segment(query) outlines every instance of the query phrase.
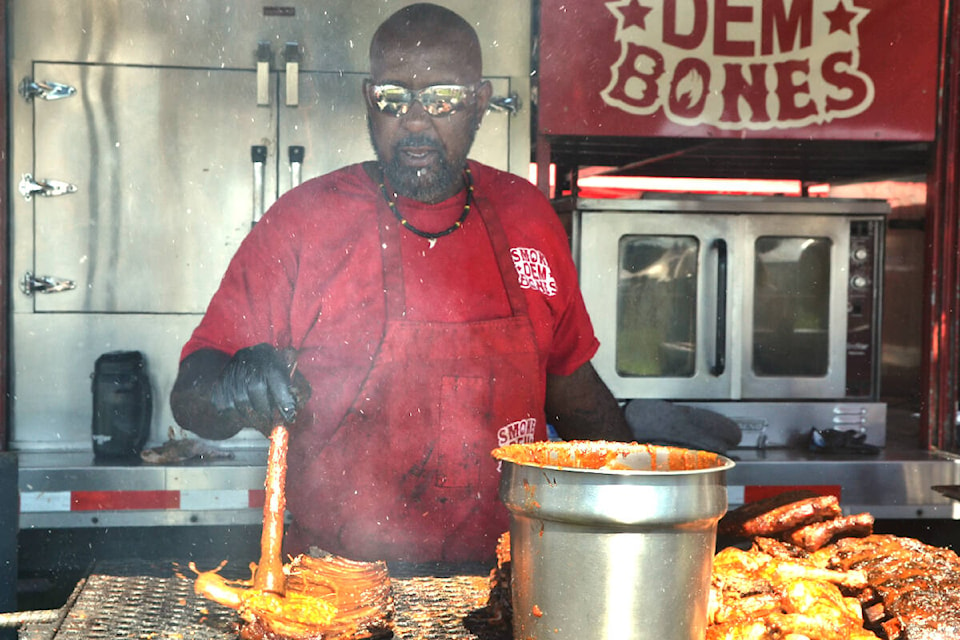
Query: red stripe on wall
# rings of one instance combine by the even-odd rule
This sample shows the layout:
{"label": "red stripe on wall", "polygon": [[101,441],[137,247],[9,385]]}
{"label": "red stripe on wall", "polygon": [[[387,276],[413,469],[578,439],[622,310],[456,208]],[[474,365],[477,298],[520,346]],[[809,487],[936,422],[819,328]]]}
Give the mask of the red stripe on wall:
{"label": "red stripe on wall", "polygon": [[137,510],[160,509],[177,509],[180,505],[180,491],[156,490],[154,491],[74,491],[71,495],[71,511]]}
{"label": "red stripe on wall", "polygon": [[249,490],[248,493],[249,497],[248,504],[249,508],[263,508],[265,501],[265,490]]}
{"label": "red stripe on wall", "polygon": [[744,503],[748,503],[767,498],[771,498],[788,491],[804,490],[811,491],[819,495],[833,495],[840,499],[841,497],[841,485],[790,485],[788,486],[746,486],[744,490]]}

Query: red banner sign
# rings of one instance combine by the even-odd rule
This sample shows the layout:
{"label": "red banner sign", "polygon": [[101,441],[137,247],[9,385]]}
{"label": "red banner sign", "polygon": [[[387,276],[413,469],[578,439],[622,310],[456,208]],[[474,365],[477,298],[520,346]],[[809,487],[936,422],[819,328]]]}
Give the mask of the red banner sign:
{"label": "red banner sign", "polygon": [[542,0],[539,78],[539,132],[551,135],[588,135],[883,140],[933,140],[935,133],[939,2],[927,0]]}

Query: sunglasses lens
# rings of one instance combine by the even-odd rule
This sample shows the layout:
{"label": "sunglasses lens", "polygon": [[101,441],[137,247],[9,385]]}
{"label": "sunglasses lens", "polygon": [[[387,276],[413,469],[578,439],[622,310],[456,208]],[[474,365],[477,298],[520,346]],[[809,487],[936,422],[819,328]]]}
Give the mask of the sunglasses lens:
{"label": "sunglasses lens", "polygon": [[400,115],[405,114],[413,100],[413,95],[411,91],[403,87],[395,85],[375,85],[373,89],[374,102],[380,111],[386,113],[393,115]]}
{"label": "sunglasses lens", "polygon": [[432,116],[449,115],[464,105],[468,89],[467,87],[456,85],[440,85],[426,88],[420,92],[419,99],[425,110]]}
{"label": "sunglasses lens", "polygon": [[372,90],[374,104],[381,112],[396,116],[400,116],[406,113],[414,101],[420,102],[426,112],[432,116],[445,116],[453,113],[463,106],[472,92],[472,88],[459,85],[434,85],[415,92],[398,85],[373,85]]}

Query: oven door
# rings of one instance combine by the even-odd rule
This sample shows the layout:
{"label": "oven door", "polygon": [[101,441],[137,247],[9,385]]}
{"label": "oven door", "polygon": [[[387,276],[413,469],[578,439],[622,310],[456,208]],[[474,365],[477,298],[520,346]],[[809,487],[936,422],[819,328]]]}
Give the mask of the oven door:
{"label": "oven door", "polygon": [[845,396],[846,375],[847,297],[850,236],[850,221],[843,216],[777,215],[741,216],[742,268],[743,311],[739,358],[743,361],[740,396],[746,399],[765,398],[841,398]]}
{"label": "oven door", "polygon": [[739,312],[736,288],[730,286],[731,268],[738,258],[736,246],[729,240],[735,233],[736,218],[729,216],[696,216],[620,211],[581,211],[573,218],[579,240],[578,263],[583,296],[601,346],[592,363],[617,398],[730,399],[740,370],[737,360],[731,358],[737,324],[725,321]]}
{"label": "oven door", "polygon": [[839,215],[615,212],[587,210],[575,216],[579,246],[577,254],[583,296],[601,346],[592,363],[616,397],[688,400],[726,400],[786,398],[820,399],[845,397],[846,373],[847,298],[850,232],[849,219]]}

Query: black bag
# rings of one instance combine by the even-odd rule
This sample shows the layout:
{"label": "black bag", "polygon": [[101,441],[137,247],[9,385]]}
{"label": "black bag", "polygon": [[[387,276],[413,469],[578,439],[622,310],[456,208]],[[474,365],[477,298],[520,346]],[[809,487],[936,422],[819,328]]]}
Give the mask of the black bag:
{"label": "black bag", "polygon": [[101,355],[96,361],[92,381],[93,405],[92,427],[93,449],[96,457],[125,457],[138,456],[148,438],[152,412],[152,394],[144,356],[138,351],[116,351]]}

